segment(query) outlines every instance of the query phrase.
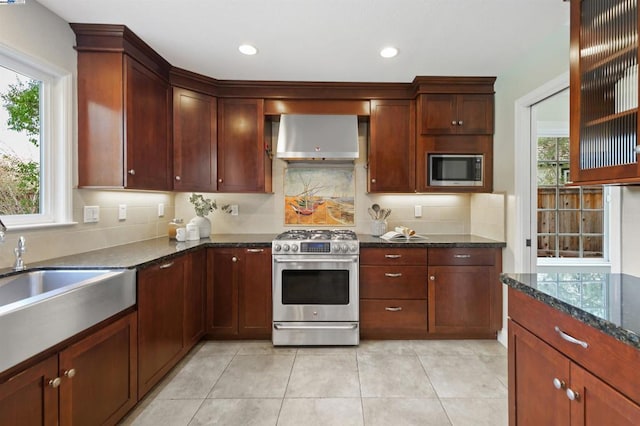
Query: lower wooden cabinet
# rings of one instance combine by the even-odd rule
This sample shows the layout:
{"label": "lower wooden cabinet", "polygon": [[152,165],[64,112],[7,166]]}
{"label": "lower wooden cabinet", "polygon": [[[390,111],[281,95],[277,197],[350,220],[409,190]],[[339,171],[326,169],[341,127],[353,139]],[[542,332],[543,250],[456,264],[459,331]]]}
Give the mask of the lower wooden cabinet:
{"label": "lower wooden cabinet", "polygon": [[[637,368],[640,357],[637,349],[625,344],[542,303],[513,289],[509,289],[508,355],[509,367],[509,422],[510,426],[543,425],[607,425],[626,426],[637,425],[640,418],[640,373]],[[587,343],[587,347],[570,342],[563,338],[558,330],[571,334],[574,338]]]}
{"label": "lower wooden cabinet", "polygon": [[136,313],[131,313],[111,323],[37,364],[15,375],[0,385],[0,424],[5,425],[114,425],[137,403],[137,395],[136,360],[137,356],[136,333],[137,324]]}
{"label": "lower wooden cabinet", "polygon": [[616,390],[577,364],[513,321],[509,321],[510,375],[510,425],[516,426],[533,425],[606,425],[627,426],[637,425],[640,418],[640,407]]}
{"label": "lower wooden cabinet", "polygon": [[202,336],[204,332],[204,282],[206,265],[204,257],[206,253],[202,250],[190,254],[186,254],[157,265],[140,270],[138,276],[139,359],[138,364],[139,398],[145,395],[195,344]]}
{"label": "lower wooden cabinet", "polygon": [[207,307],[207,331],[210,337],[233,338],[260,338],[267,339],[271,337],[272,320],[271,265],[271,250],[267,248],[213,248],[208,250]]}

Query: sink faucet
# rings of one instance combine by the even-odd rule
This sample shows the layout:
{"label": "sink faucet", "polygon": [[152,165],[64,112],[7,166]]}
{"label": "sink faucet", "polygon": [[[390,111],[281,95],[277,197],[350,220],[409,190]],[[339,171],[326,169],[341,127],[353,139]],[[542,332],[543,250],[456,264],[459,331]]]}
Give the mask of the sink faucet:
{"label": "sink faucet", "polygon": [[24,270],[26,266],[25,265],[22,256],[26,250],[25,240],[25,236],[20,236],[18,240],[18,245],[14,250],[16,258],[14,268],[12,268],[16,271],[20,271]]}
{"label": "sink faucet", "polygon": [[0,243],[3,242],[4,242],[5,234],[5,233],[7,230],[6,226],[4,224],[0,218]]}

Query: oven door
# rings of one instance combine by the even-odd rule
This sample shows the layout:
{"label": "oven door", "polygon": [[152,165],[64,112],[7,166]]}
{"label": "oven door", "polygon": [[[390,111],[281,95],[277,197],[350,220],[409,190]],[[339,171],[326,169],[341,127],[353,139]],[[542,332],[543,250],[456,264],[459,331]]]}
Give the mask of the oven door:
{"label": "oven door", "polygon": [[321,255],[303,256],[273,256],[273,320],[298,322],[311,321],[333,322],[338,321],[359,321],[358,256],[331,257]]}

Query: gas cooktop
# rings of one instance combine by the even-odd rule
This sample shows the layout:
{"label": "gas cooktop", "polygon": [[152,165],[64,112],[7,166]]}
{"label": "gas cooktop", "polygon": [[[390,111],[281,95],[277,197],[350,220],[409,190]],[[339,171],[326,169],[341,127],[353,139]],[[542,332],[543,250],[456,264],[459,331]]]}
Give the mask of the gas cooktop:
{"label": "gas cooktop", "polygon": [[307,230],[300,230],[296,229],[287,231],[277,235],[272,244],[272,250],[273,254],[357,254],[359,250],[359,245],[357,241],[357,236],[354,231],[338,229],[334,230],[319,229]]}

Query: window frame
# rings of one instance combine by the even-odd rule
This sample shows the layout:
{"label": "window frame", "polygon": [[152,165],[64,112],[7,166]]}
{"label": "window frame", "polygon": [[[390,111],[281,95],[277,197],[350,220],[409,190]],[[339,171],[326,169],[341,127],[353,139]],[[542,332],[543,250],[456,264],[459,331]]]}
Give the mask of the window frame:
{"label": "window frame", "polygon": [[72,88],[73,77],[71,73],[44,61],[0,44],[0,65],[32,78],[42,81],[41,96],[40,148],[41,152],[40,175],[41,210],[39,214],[9,215],[3,216],[3,221],[10,231],[76,224],[72,219],[72,154]]}

